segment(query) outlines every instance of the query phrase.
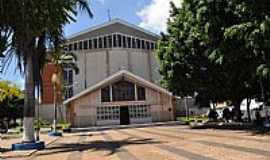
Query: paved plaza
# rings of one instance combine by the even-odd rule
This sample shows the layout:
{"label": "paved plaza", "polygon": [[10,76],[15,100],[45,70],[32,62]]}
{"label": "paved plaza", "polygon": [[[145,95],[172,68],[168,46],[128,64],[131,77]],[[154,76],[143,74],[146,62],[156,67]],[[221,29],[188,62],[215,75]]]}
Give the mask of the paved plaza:
{"label": "paved plaza", "polygon": [[255,135],[250,132],[243,131],[205,130],[192,130],[185,126],[175,125],[177,126],[165,126],[138,128],[122,129],[116,129],[94,132],[86,132],[82,133],[66,134],[48,146],[45,150],[37,152],[30,157],[20,158],[15,159],[30,160],[188,160],[186,159],[193,160],[270,160],[270,135]]}

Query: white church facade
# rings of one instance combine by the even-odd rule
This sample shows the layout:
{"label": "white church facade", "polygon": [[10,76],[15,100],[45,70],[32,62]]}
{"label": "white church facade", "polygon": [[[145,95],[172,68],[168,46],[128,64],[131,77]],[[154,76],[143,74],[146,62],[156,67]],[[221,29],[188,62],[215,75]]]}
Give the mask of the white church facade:
{"label": "white church facade", "polygon": [[66,119],[71,123],[73,127],[80,127],[104,125],[123,124],[142,123],[160,121],[167,121],[174,120],[175,110],[174,98],[171,93],[166,90],[159,85],[161,77],[158,72],[159,66],[153,52],[156,47],[156,43],[160,37],[157,35],[120,19],[116,19],[91,28],[68,37],[65,47],[68,51],[75,53],[77,60],[77,65],[79,68],[79,74],[76,75],[71,69],[65,68],[64,73],[65,86],[66,90],[65,95],[66,99],[64,102],[65,107]]}

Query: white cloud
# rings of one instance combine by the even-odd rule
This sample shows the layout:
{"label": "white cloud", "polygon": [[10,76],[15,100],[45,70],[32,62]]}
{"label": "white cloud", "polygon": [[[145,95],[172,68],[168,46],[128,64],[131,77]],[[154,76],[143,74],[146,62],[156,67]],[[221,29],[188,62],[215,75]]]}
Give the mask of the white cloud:
{"label": "white cloud", "polygon": [[[137,15],[141,18],[142,22],[139,25],[144,28],[151,30],[158,33],[162,31],[162,32],[166,32],[167,26],[167,20],[169,17],[170,5],[170,1],[168,0],[151,0],[151,3],[138,12],[137,11]],[[178,7],[180,7],[182,0],[170,0]]]}

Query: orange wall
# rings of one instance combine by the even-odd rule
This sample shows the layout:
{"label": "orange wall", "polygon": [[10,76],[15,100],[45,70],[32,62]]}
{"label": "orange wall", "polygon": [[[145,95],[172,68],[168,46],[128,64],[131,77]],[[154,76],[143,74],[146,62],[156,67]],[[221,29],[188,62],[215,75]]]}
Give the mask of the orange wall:
{"label": "orange wall", "polygon": [[[57,67],[53,64],[49,63],[44,66],[44,67],[42,75],[43,86],[42,103],[43,104],[52,104],[53,102],[53,86],[51,80],[52,75],[57,71]],[[58,102],[61,102],[62,97],[61,94],[61,90],[59,86],[58,88],[58,93],[57,91],[58,97]]]}

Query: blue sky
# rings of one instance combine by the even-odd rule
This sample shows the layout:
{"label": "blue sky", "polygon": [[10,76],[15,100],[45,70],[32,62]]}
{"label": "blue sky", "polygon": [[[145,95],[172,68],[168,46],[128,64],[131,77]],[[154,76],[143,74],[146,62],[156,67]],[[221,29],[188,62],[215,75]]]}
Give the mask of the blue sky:
{"label": "blue sky", "polygon": [[[160,31],[166,31],[166,20],[169,15],[169,0],[90,0],[90,6],[94,15],[92,19],[88,17],[86,13],[83,12],[78,14],[77,18],[77,22],[69,24],[65,26],[65,35],[67,36],[80,31],[88,28],[102,23],[108,21],[108,8],[110,11],[112,18],[120,18],[134,24],[149,30],[153,32],[160,33]],[[0,75],[1,79],[11,81],[22,87],[24,82],[22,77],[16,69],[15,59],[6,72],[7,73]],[[182,0],[172,0],[179,6],[181,1]]]}

